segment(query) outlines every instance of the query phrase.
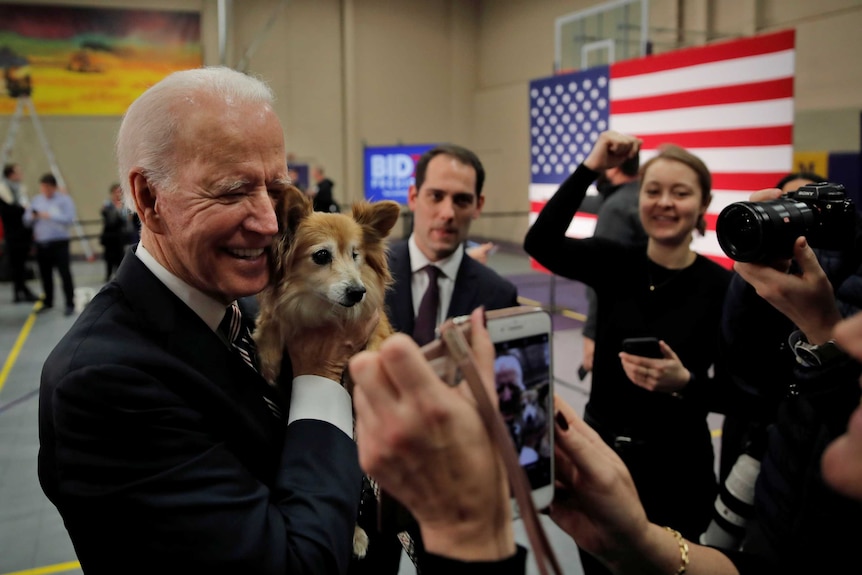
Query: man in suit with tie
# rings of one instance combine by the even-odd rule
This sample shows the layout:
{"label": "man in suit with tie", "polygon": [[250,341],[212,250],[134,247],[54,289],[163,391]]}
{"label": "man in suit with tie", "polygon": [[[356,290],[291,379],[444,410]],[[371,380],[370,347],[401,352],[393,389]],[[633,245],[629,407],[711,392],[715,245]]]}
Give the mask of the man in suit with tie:
{"label": "man in suit with tie", "polygon": [[[387,293],[387,313],[396,331],[412,334],[419,344],[424,344],[433,339],[433,329],[447,318],[468,314],[481,305],[490,310],[518,305],[516,286],[487,267],[465,255],[464,246],[472,221],[478,218],[484,205],[485,198],[482,193],[485,176],[484,168],[475,153],[462,147],[448,144],[438,146],[424,153],[416,164],[415,183],[408,191],[408,204],[413,214],[413,229],[409,239],[394,244],[390,251],[389,264],[394,280],[393,288]],[[424,319],[418,315],[429,285],[432,289],[431,297],[436,293],[437,304],[431,311],[433,319],[422,334],[414,330]],[[431,270],[437,282],[429,281]]]}
{"label": "man in suit with tie", "polygon": [[364,345],[370,330],[345,341],[331,341],[328,334],[306,333],[288,348],[292,371],[278,388],[268,386],[256,370],[248,329],[254,325],[242,298],[258,293],[270,279],[270,245],[279,228],[274,203],[289,183],[282,127],[272,107],[273,94],[264,83],[228,68],[217,67],[175,72],[146,91],[127,110],[116,141],[119,171],[127,205],[133,206],[142,221],[140,244],[123,261],[114,279],[93,299],[44,364],[41,381],[39,478],[44,491],[60,511],[85,574],[218,573],[347,573],[362,481],[353,435],[351,398],[339,382],[348,357]]}
{"label": "man in suit with tie", "polygon": [[[481,194],[486,173],[476,153],[460,146],[447,144],[435,147],[422,155],[416,165],[415,184],[408,191],[408,204],[413,214],[413,231],[407,240],[392,244],[388,262],[395,282],[386,299],[388,317],[395,330],[410,334],[421,346],[434,339],[436,327],[447,318],[469,314],[480,305],[489,310],[517,306],[517,289],[513,284],[488,267],[465,254],[464,247],[472,221],[478,218],[484,205],[485,197]],[[365,573],[396,575],[398,571],[402,547],[394,536],[386,532],[381,540],[371,542]],[[416,525],[408,530],[417,552],[422,549]],[[412,544],[402,535],[408,547]]]}

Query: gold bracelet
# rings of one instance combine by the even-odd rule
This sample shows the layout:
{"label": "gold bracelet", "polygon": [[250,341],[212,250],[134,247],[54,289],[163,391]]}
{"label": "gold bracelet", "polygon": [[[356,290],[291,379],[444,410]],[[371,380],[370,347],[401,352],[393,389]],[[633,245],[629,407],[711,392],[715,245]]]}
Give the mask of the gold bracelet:
{"label": "gold bracelet", "polygon": [[680,566],[675,575],[683,575],[687,570],[689,563],[689,545],[682,536],[680,532],[665,525],[664,529],[671,533],[675,538],[678,544],[680,553]]}

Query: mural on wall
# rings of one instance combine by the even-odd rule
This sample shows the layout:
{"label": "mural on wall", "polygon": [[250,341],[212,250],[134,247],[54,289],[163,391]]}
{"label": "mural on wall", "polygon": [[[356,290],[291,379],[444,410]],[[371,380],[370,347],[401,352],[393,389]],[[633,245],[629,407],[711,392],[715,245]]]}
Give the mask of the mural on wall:
{"label": "mural on wall", "polygon": [[40,115],[121,115],[132,101],[148,87],[173,71],[201,66],[203,62],[200,37],[200,13],[186,12],[16,4],[1,4],[0,9],[0,68],[3,74],[3,84],[0,88],[0,114],[12,114],[16,106],[16,98],[30,96]]}

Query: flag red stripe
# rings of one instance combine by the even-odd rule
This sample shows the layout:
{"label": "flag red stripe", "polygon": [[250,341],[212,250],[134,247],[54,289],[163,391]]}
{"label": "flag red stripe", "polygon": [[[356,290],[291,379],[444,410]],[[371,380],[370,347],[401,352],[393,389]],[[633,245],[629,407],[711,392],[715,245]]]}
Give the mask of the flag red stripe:
{"label": "flag red stripe", "polygon": [[612,100],[610,104],[610,115],[628,113],[634,113],[707,106],[788,98],[793,97],[793,77],[781,79],[690,91],[641,98],[619,99]]}
{"label": "flag red stripe", "polygon": [[643,141],[642,148],[646,150],[655,149],[666,143],[673,143],[686,148],[710,148],[791,145],[793,140],[792,134],[793,130],[792,125],[761,128],[755,128],[658,134],[654,134],[639,136]]}
{"label": "flag red stripe", "polygon": [[738,58],[760,55],[794,49],[795,30],[789,30],[780,32],[758,36],[742,41],[738,39],[651,56],[611,64],[611,78],[613,79],[663,71]]}
{"label": "flag red stripe", "polygon": [[787,174],[784,172],[765,172],[761,173],[712,173],[712,188],[720,190],[730,190],[755,191],[774,187],[777,182]]}
{"label": "flag red stripe", "polygon": [[533,213],[539,213],[542,209],[546,203],[547,202],[539,201],[531,201],[530,204],[530,212]]}

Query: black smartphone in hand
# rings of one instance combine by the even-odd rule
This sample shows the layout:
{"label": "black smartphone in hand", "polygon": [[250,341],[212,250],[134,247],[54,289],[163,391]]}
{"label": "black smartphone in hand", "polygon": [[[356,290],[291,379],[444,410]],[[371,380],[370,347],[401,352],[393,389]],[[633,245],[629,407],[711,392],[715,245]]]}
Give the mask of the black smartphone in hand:
{"label": "black smartphone in hand", "polygon": [[628,338],[623,340],[621,350],[629,354],[643,357],[660,359],[664,357],[661,350],[658,339],[654,337],[640,337],[636,338]]}

